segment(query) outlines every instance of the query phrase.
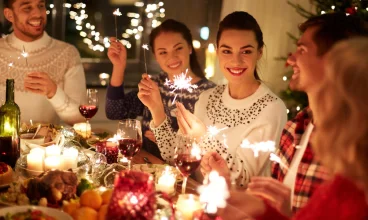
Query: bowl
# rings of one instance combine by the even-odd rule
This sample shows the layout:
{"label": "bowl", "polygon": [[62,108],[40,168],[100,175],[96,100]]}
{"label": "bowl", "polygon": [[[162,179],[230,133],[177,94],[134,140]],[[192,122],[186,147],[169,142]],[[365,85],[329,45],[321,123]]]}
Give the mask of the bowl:
{"label": "bowl", "polygon": [[50,216],[56,219],[57,220],[73,220],[71,216],[59,210],[51,208],[36,206],[16,206],[12,207],[0,208],[0,217],[3,216],[5,217],[8,214],[14,214],[28,211],[29,210],[38,210],[49,216]]}

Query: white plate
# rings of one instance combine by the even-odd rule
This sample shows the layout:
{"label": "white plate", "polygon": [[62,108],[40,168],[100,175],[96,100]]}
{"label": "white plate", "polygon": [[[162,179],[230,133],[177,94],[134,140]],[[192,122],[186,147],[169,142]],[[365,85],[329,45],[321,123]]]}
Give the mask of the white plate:
{"label": "white plate", "polygon": [[15,206],[13,207],[1,208],[0,211],[0,216],[5,216],[7,213],[14,214],[21,212],[24,212],[30,209],[33,210],[39,210],[43,212],[43,213],[55,218],[55,219],[60,220],[73,220],[71,216],[63,212],[56,209],[44,207],[34,206]]}

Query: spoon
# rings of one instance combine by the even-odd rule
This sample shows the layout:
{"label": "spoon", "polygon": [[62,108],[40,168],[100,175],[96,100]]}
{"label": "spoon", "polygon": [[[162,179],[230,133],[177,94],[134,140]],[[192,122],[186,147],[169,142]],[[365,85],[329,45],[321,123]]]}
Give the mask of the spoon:
{"label": "spoon", "polygon": [[33,140],[35,138],[41,127],[41,124],[39,124],[35,133],[32,138]]}

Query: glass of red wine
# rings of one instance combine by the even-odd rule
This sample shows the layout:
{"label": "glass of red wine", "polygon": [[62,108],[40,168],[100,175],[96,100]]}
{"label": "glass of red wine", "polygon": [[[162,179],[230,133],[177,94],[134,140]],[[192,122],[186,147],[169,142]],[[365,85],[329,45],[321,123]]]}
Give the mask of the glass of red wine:
{"label": "glass of red wine", "polygon": [[131,161],[134,156],[139,152],[142,146],[142,136],[141,123],[139,120],[131,119],[125,119],[127,120],[123,120],[119,121],[118,129],[117,133],[120,137],[119,142],[119,150],[122,155],[128,160],[128,170],[132,169],[131,168]]}
{"label": "glass of red wine", "polygon": [[184,178],[182,186],[182,194],[185,194],[185,191],[188,177],[198,168],[201,162],[202,156],[202,151],[199,145],[198,144],[196,139],[186,135],[178,135],[177,138],[177,144],[175,150],[174,161],[175,165],[180,172],[183,176]]}
{"label": "glass of red wine", "polygon": [[86,92],[86,98],[83,98],[80,104],[79,109],[79,110],[81,114],[86,120],[86,137],[88,137],[88,128],[90,128],[89,120],[97,113],[98,109],[98,90],[96,89],[87,89]]}

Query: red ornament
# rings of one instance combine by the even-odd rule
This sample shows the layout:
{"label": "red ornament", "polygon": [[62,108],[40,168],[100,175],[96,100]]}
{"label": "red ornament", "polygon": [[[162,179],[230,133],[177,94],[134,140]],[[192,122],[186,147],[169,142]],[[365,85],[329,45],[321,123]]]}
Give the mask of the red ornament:
{"label": "red ornament", "polygon": [[356,11],[355,7],[349,7],[351,8],[346,8],[345,12],[346,10],[346,14],[347,13],[351,15],[353,15],[357,13],[357,9]]}

